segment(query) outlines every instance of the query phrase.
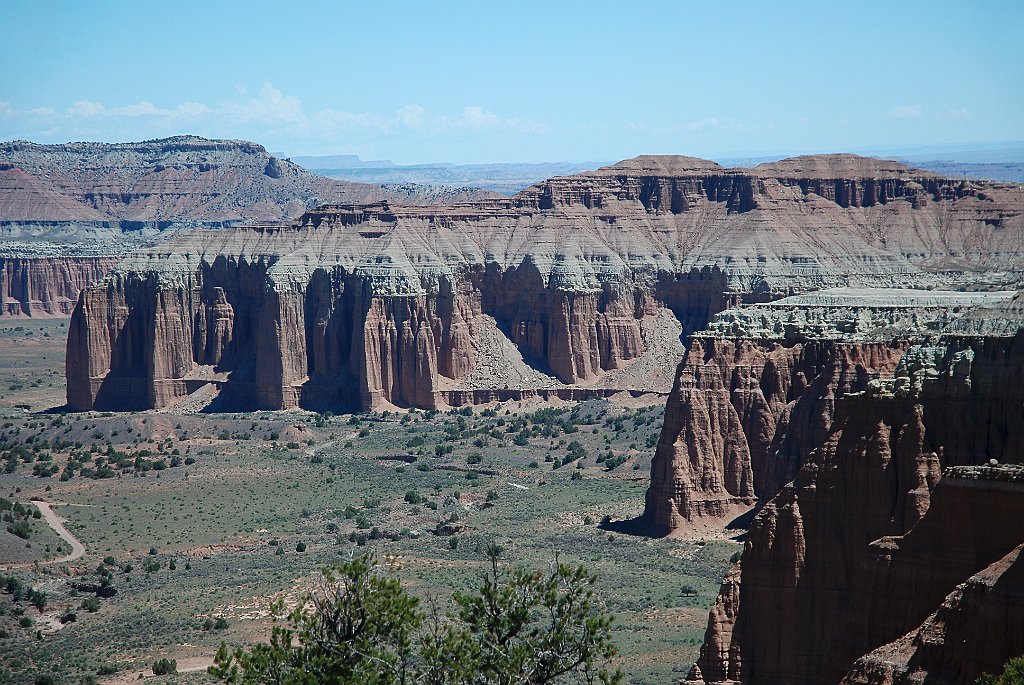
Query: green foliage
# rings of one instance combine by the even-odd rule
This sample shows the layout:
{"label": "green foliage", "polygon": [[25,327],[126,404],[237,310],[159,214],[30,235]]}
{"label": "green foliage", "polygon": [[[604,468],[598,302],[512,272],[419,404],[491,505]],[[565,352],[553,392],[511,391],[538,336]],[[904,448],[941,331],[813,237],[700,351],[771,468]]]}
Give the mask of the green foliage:
{"label": "green foliage", "polygon": [[177,672],[177,667],[176,660],[164,658],[155,661],[152,667],[153,673],[158,676],[172,674]]}
{"label": "green foliage", "polygon": [[[612,617],[601,610],[593,594],[594,577],[582,567],[574,568],[557,562],[545,573],[516,568],[506,572],[499,569],[499,549],[489,549],[491,568],[475,592],[454,594],[455,614],[445,617],[421,609],[419,599],[406,592],[397,578],[383,570],[372,557],[362,557],[324,570],[321,585],[287,616],[287,625],[275,625],[268,643],[231,651],[223,642],[208,672],[227,683],[237,684],[313,685],[318,684],[412,685],[541,684],[573,681],[619,683],[623,675],[608,670],[616,651],[611,639]],[[278,617],[285,613],[282,601],[271,607]]]}
{"label": "green foliage", "polygon": [[1001,674],[998,675],[984,674],[976,680],[976,685],[1024,685],[1024,656],[1020,656],[1012,659],[1006,663]]}
{"label": "green foliage", "polygon": [[23,539],[29,539],[31,536],[31,527],[27,520],[20,520],[7,525],[7,531]]}
{"label": "green foliage", "polygon": [[43,612],[48,602],[47,595],[43,592],[35,590],[31,590],[29,594],[29,602],[41,613]]}

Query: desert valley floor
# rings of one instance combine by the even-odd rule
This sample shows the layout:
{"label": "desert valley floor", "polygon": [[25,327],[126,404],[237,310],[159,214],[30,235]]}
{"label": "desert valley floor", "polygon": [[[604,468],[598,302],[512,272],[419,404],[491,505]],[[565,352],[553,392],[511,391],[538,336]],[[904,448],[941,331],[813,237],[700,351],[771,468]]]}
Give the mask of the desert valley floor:
{"label": "desert valley floor", "polygon": [[[497,541],[510,561],[543,568],[559,550],[563,559],[587,565],[599,575],[599,587],[617,618],[615,633],[631,682],[666,682],[683,677],[697,654],[721,578],[741,544],[727,538],[696,541],[645,538],[620,531],[617,525],[642,513],[654,446],[662,425],[664,397],[632,398],[629,394],[580,403],[498,403],[455,412],[406,411],[329,417],[304,411],[212,414],[162,412],[58,414],[39,411],[62,405],[65,319],[0,320],[0,441],[25,445],[28,451],[2,477],[4,499],[49,502],[86,550],[86,557],[60,562],[72,551],[42,519],[32,519],[27,540],[0,529],[0,557],[11,562],[0,574],[35,581],[49,598],[43,611],[0,593],[0,626],[6,669],[51,671],[69,682],[94,674],[103,682],[133,682],[160,657],[175,658],[180,673],[172,682],[208,682],[204,671],[221,641],[259,640],[268,632],[270,600],[301,595],[320,565],[369,550],[395,564],[417,594],[447,598],[452,588],[468,588],[486,562],[481,549]],[[40,479],[38,468],[67,473],[69,452],[98,448],[73,476]],[[117,594],[100,600],[96,611],[82,608],[90,592],[108,573]],[[111,468],[110,447],[122,463]],[[227,627],[210,628],[222,617]]]}

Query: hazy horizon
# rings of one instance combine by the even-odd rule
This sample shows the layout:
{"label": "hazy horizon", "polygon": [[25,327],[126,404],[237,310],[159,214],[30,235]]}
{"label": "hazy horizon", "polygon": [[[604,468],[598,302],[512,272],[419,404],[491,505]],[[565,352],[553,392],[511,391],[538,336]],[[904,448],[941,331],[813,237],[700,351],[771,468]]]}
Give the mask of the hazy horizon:
{"label": "hazy horizon", "polygon": [[1006,30],[1024,23],[1024,6],[1018,3],[864,3],[855,14],[846,7],[743,3],[715,7],[658,2],[639,12],[593,3],[497,5],[396,3],[382,9],[309,2],[283,13],[268,1],[239,14],[233,7],[186,1],[164,6],[113,1],[87,4],[64,2],[23,3],[6,7],[0,33],[11,56],[0,89],[0,139],[55,143],[82,140],[125,142],[185,134],[251,140],[290,156],[353,154],[366,160],[389,159],[397,164],[578,162],[622,159],[641,154],[681,154],[720,159],[847,151],[868,154],[918,146],[981,146],[1024,141],[1024,45]]}

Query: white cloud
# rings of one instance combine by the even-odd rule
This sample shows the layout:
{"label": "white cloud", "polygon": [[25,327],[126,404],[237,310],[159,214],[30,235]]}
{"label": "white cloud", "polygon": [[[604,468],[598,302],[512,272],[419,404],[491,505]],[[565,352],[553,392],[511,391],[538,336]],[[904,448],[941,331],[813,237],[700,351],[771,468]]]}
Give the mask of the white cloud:
{"label": "white cloud", "polygon": [[106,107],[101,103],[85,100],[78,100],[72,107],[67,110],[67,114],[71,117],[85,117],[104,116],[108,111]]}
{"label": "white cloud", "polygon": [[426,113],[423,107],[415,105],[406,105],[398,110],[396,118],[399,124],[412,129],[423,127]]}
{"label": "white cloud", "polygon": [[471,128],[489,128],[499,126],[503,123],[501,117],[479,106],[469,106],[464,108],[462,116],[457,122],[459,125]]}
{"label": "white cloud", "polygon": [[891,118],[903,119],[904,118],[915,118],[923,116],[923,108],[919,105],[900,105],[889,110],[888,115]]}
{"label": "white cloud", "polygon": [[265,83],[261,88],[257,96],[241,103],[228,101],[222,103],[219,109],[219,113],[240,122],[247,123],[253,122],[264,123],[286,123],[304,125],[308,122],[300,101],[297,97],[285,95],[269,83]]}
{"label": "white cloud", "polygon": [[973,116],[973,112],[966,108],[957,108],[951,110],[947,113],[947,117],[951,119],[957,120],[969,118]]}
{"label": "white cloud", "polygon": [[299,98],[285,93],[268,82],[252,95],[244,86],[235,86],[233,96],[213,105],[200,102],[186,101],[171,107],[162,107],[147,100],[121,105],[110,105],[96,101],[82,99],[63,109],[41,107],[29,110],[16,109],[10,102],[0,101],[0,117],[11,120],[19,135],[52,137],[54,131],[63,131],[62,136],[90,136],[96,139],[121,139],[128,135],[154,136],[180,132],[192,132],[213,137],[248,137],[256,140],[285,139],[315,141],[359,141],[381,136],[414,131],[436,134],[451,134],[460,131],[508,131],[529,135],[541,135],[551,132],[547,126],[534,120],[503,116],[479,105],[467,105],[457,114],[431,113],[419,104],[408,104],[389,114],[329,109],[307,112]]}

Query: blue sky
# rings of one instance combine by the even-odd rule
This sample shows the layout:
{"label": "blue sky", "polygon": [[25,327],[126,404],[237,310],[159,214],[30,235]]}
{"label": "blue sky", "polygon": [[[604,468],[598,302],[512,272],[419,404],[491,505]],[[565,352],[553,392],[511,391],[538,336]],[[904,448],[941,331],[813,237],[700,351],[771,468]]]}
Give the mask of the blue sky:
{"label": "blue sky", "polygon": [[184,133],[253,140],[284,154],[356,154],[401,162],[586,161],[619,159],[641,154],[733,156],[1024,140],[1024,2],[596,2],[252,2],[242,11],[237,2],[11,2],[0,5],[0,36],[5,52],[0,78],[0,139],[129,141]]}

